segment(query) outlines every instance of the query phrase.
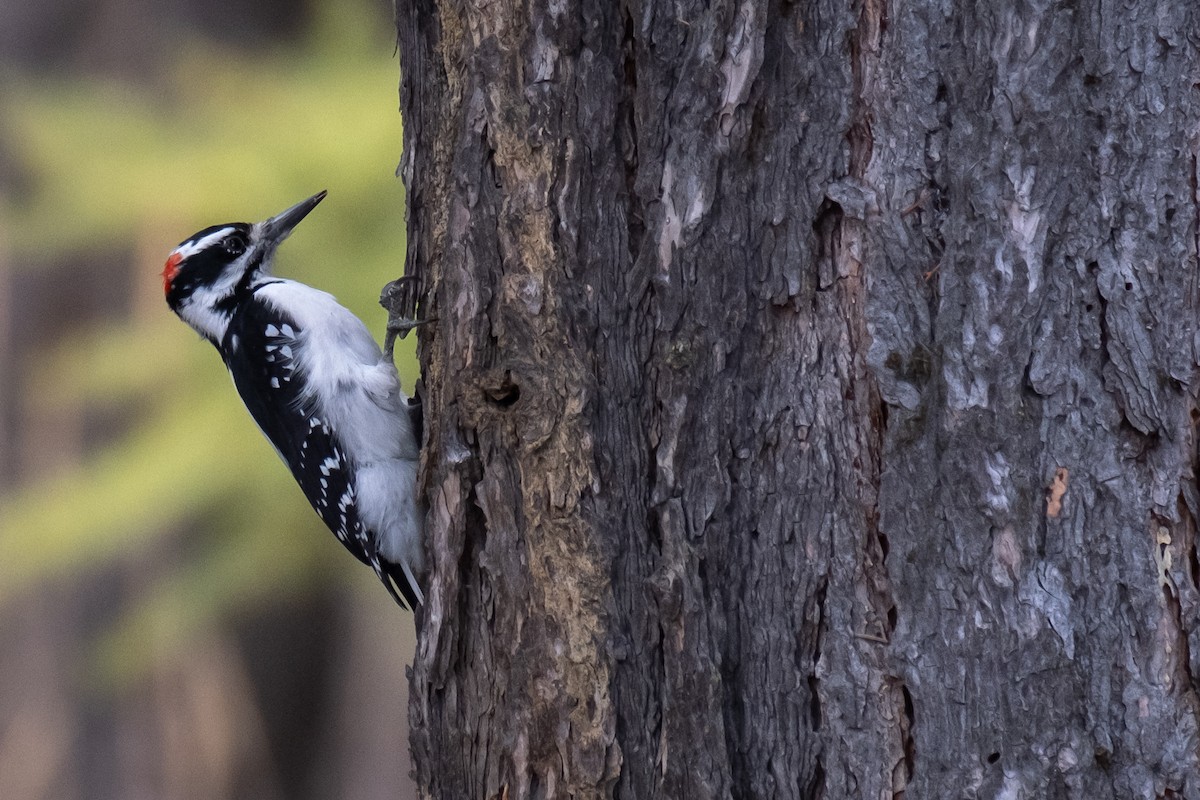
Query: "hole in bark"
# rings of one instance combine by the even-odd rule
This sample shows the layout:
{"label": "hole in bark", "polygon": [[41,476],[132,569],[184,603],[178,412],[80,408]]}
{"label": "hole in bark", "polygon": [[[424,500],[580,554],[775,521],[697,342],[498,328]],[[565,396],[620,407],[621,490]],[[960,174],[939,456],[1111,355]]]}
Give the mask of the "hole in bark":
{"label": "hole in bark", "polygon": [[1000,758],[1000,752],[992,752],[987,758],[987,764],[995,764]]}
{"label": "hole in bark", "polygon": [[505,408],[513,406],[520,398],[520,388],[512,379],[511,372],[505,372],[504,378],[499,383],[484,388],[484,393],[493,404]]}
{"label": "hole in bark", "polygon": [[882,532],[877,533],[881,551],[881,556],[885,561],[890,551],[890,543],[887,535]]}
{"label": "hole in bark", "polygon": [[887,617],[889,632],[893,632],[896,627],[898,619],[898,612],[896,606],[894,605],[888,609]]}
{"label": "hole in bark", "polygon": [[841,205],[825,197],[818,210],[812,226],[816,239],[816,259],[818,267],[818,288],[827,289],[833,284],[837,274],[835,261],[841,246],[841,229],[844,213]]}
{"label": "hole in bark", "polygon": [[[940,186],[934,183],[931,192],[933,209],[941,216],[948,214],[950,206],[949,193]],[[944,239],[939,232],[936,237],[935,241],[936,247],[935,255],[939,257],[945,251],[945,244]]]}
{"label": "hole in bark", "polygon": [[495,148],[491,146],[488,140],[488,131],[486,125],[482,133],[487,150],[486,165],[486,169],[491,176],[494,187],[498,189],[502,188],[503,184],[499,176],[495,159],[496,153]]}
{"label": "hole in bark", "polygon": [[1128,291],[1132,290],[1133,286],[1132,282],[1125,282],[1125,289]]}
{"label": "hole in bark", "polygon": [[1085,308],[1086,312],[1092,312],[1094,308],[1093,304],[1089,303],[1087,303],[1086,305],[1085,303]]}

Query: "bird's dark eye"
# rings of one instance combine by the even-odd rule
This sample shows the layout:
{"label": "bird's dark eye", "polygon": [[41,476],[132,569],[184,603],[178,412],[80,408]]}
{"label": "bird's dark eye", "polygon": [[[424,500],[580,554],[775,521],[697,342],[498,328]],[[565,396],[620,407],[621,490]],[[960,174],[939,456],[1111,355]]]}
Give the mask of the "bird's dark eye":
{"label": "bird's dark eye", "polygon": [[228,253],[233,256],[239,256],[245,252],[247,248],[247,243],[244,237],[239,234],[235,234],[228,237],[225,241],[225,248]]}

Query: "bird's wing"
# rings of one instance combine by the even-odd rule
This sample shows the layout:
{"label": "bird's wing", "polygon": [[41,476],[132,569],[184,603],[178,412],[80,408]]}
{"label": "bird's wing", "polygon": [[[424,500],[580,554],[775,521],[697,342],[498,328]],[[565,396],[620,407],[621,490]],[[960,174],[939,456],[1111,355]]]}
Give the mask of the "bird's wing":
{"label": "bird's wing", "polygon": [[328,527],[355,557],[379,571],[378,558],[358,515],[355,494],[353,468],[334,432],[303,395],[299,378],[295,375],[298,326],[288,315],[260,303],[245,304],[232,320],[221,350],[236,387],[250,414],[288,467],[310,503]]}

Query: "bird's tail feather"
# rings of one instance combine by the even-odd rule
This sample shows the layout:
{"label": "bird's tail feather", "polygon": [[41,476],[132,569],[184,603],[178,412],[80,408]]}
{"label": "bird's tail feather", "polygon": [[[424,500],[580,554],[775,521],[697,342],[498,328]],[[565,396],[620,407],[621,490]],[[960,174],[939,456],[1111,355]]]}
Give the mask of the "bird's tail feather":
{"label": "bird's tail feather", "polygon": [[415,609],[417,604],[423,604],[424,600],[423,594],[415,576],[407,564],[401,563],[396,563],[381,559],[378,574],[388,591],[402,608]]}

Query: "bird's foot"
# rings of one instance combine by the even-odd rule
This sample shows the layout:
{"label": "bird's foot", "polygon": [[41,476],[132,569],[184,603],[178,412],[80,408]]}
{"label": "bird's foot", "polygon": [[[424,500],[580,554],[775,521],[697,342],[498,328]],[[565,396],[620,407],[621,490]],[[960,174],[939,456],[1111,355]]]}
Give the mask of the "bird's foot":
{"label": "bird's foot", "polygon": [[380,295],[380,304],[388,313],[384,345],[384,354],[391,361],[394,347],[397,336],[402,339],[412,330],[436,319],[416,319],[416,309],[422,293],[422,285],[418,275],[401,277],[385,285]]}

